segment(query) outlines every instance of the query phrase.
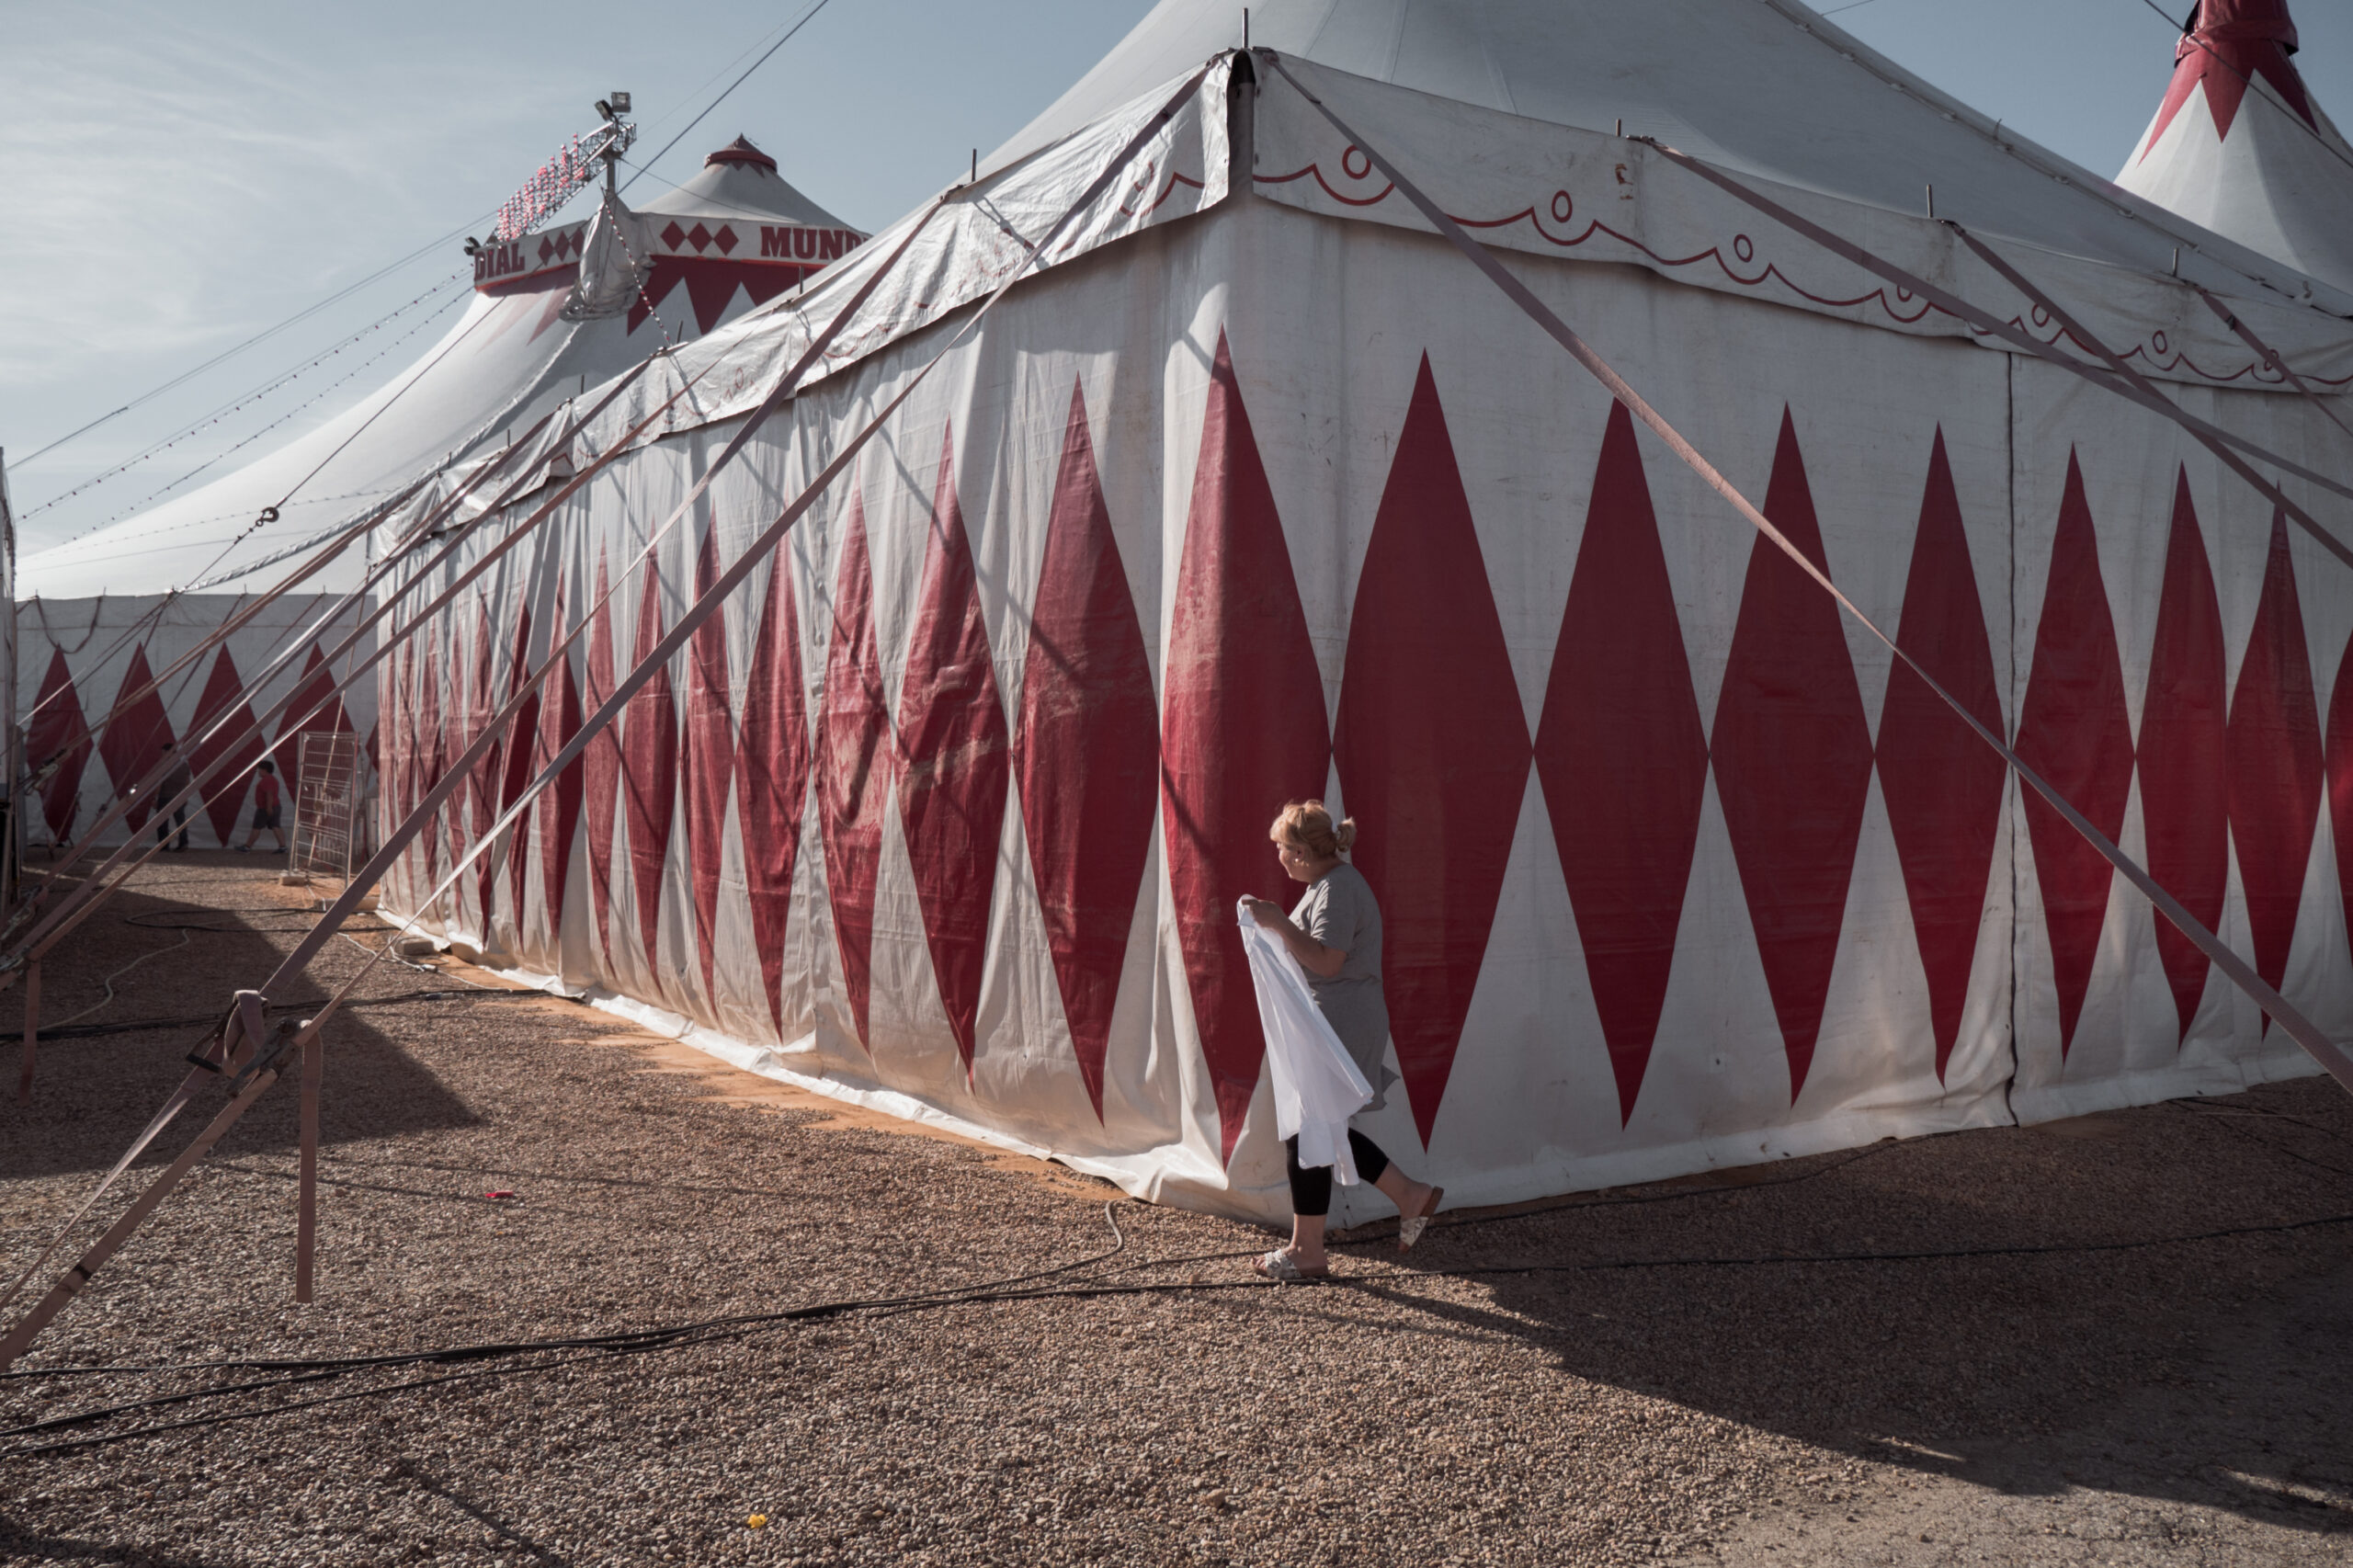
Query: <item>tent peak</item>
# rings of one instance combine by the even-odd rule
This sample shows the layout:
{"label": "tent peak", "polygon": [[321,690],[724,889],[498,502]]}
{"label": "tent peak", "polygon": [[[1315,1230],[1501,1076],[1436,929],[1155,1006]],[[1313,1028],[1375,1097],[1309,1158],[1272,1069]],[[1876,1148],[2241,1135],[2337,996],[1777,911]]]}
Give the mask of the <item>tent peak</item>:
{"label": "tent peak", "polygon": [[2193,92],[2202,82],[2219,136],[2226,140],[2246,91],[2258,77],[2269,83],[2285,105],[2315,130],[2317,124],[2306,88],[2290,58],[2300,45],[2286,0],[2199,0],[2177,48],[2176,71],[2140,156],[2144,160]]}
{"label": "tent peak", "polygon": [[776,160],[760,150],[745,136],[740,134],[733,142],[707,155],[703,163],[706,167],[721,165],[748,165],[761,168],[773,175],[779,173],[779,165]]}

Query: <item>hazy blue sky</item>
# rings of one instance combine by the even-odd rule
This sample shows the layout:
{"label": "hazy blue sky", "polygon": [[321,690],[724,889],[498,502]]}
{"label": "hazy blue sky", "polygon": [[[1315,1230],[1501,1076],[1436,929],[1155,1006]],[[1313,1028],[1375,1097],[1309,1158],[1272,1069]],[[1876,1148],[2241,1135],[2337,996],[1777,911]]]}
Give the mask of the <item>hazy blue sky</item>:
{"label": "hazy blue sky", "polygon": [[[486,232],[485,217],[565,138],[596,123],[591,101],[615,86],[631,89],[650,154],[809,2],[411,0],[394,6],[258,4],[17,4],[0,74],[0,185],[16,210],[0,241],[0,437],[20,515],[465,270],[454,240],[284,334],[19,471],[16,460],[450,231]],[[858,228],[880,229],[1026,121],[1110,47],[1149,7],[1149,0],[835,0],[654,170],[676,180],[740,131],[777,157],[789,179]],[[2114,175],[2152,114],[2170,70],[2175,28],[2143,0],[1867,0],[1826,6],[1840,25],[1934,83],[2102,176]],[[211,452],[301,408],[245,449],[255,453],[313,423],[410,363],[457,313],[454,284],[350,350],[130,472],[26,521],[25,548],[36,548],[125,513]],[[2299,6],[2305,75],[2324,108],[2353,105],[2353,6]]]}

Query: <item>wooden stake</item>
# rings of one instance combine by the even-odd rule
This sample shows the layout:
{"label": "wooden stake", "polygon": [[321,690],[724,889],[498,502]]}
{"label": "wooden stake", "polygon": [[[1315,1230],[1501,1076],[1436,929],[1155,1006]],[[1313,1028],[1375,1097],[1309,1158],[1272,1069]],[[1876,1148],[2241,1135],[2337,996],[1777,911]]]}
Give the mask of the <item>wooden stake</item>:
{"label": "wooden stake", "polygon": [[36,961],[28,967],[26,982],[25,1015],[22,1060],[17,1096],[18,1106],[29,1106],[37,1057],[38,1026],[41,990],[41,966]]}
{"label": "wooden stake", "polygon": [[313,1267],[315,1245],[315,1199],[320,1088],[323,1070],[323,1044],[317,1034],[310,1031],[307,1020],[301,1047],[298,1220],[295,1298],[298,1303],[308,1304],[313,1300]]}

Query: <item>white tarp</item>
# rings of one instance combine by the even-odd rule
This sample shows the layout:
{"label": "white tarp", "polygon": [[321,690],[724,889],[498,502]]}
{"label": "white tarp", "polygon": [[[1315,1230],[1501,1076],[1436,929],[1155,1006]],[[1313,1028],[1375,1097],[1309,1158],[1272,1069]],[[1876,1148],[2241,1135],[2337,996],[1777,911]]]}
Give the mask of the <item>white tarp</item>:
{"label": "white tarp", "polygon": [[1371,1087],[1313,1000],[1303,971],[1285,947],[1254,918],[1246,899],[1237,902],[1236,915],[1250,970],[1263,1038],[1278,1139],[1298,1139],[1298,1161],[1304,1168],[1332,1167],[1341,1186],[1356,1186],[1359,1176],[1347,1139],[1348,1119],[1372,1100]]}

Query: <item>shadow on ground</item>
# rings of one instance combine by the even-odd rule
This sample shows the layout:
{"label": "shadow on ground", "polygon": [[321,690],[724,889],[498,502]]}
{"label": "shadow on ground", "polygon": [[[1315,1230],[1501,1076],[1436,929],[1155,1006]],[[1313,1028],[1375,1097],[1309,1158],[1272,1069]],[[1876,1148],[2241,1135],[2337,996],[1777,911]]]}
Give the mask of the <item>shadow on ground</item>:
{"label": "shadow on ground", "polygon": [[[44,962],[42,1019],[48,1028],[219,1017],[240,986],[258,986],[278,963],[285,948],[314,920],[288,892],[286,904],[248,901],[224,909],[127,890],[69,937]],[[22,1034],[0,1036],[6,1098],[1,1101],[0,1180],[105,1170],[119,1156],[190,1071],[185,1057],[206,1037],[208,1025],[181,1023],[172,1027],[40,1040],[31,1106],[14,1103]],[[323,1142],[472,1124],[478,1119],[460,1097],[369,1021],[370,1006],[343,1011],[333,1024],[321,1126]],[[258,1102],[221,1145],[222,1155],[290,1148],[296,1140],[296,1096],[274,1092]],[[290,989],[290,1001],[321,997],[362,960],[360,950],[340,937]],[[220,1087],[210,1085],[141,1161],[151,1165],[168,1162],[226,1097]],[[377,1001],[454,983],[381,964],[358,994]],[[11,1031],[21,1031],[22,985],[0,994],[0,1011]]]}
{"label": "shadow on ground", "polygon": [[1665,1195],[1520,1217],[1473,1217],[1433,1233],[1414,1257],[1428,1268],[1472,1273],[1494,1288],[1493,1310],[1422,1298],[1408,1282],[1358,1286],[1420,1307],[1437,1334],[1502,1335],[1540,1344],[1565,1373],[1632,1390],[1874,1461],[2022,1496],[2087,1488],[2224,1510],[2320,1533],[2353,1529],[2353,1100],[2308,1079],[2233,1097],[1904,1143],[1745,1174],[1754,1186],[1705,1177]]}

